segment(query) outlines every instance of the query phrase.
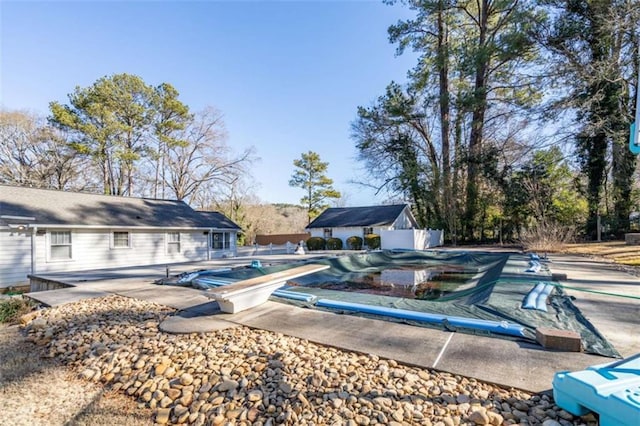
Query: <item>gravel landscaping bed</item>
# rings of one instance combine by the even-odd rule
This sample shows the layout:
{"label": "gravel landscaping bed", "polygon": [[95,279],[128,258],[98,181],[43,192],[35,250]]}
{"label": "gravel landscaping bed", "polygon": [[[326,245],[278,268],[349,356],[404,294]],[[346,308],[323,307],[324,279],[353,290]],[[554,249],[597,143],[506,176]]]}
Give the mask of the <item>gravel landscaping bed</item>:
{"label": "gravel landscaping bed", "polygon": [[[1,327],[0,404],[3,408],[1,424],[153,424],[236,425],[435,425],[440,426],[473,425],[541,424],[546,426],[597,425],[593,416],[577,418],[556,406],[549,395],[535,395],[441,372],[401,365],[394,361],[319,345],[305,340],[276,333],[239,326],[205,334],[173,335],[160,332],[157,325],[174,311],[161,305],[114,295],[36,311],[24,317],[20,335],[14,327]],[[16,365],[30,363],[40,366],[22,376],[11,374]],[[13,364],[3,365],[13,357]],[[47,417],[46,412],[59,413]]]}

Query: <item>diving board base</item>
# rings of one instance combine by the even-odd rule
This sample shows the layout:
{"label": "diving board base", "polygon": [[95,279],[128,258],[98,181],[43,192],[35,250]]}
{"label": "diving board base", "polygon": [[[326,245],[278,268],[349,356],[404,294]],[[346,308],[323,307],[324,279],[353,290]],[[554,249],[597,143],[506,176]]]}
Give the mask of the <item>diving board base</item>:
{"label": "diving board base", "polygon": [[241,292],[237,294],[223,295],[213,294],[212,296],[217,302],[222,312],[234,314],[254,307],[266,302],[273,293],[284,285],[285,281],[279,281],[279,282],[257,289]]}
{"label": "diving board base", "polygon": [[273,273],[233,283],[211,290],[204,291],[204,295],[217,301],[222,312],[231,314],[243,311],[265,303],[274,292],[286,284],[288,280],[311,274],[322,270],[329,269],[329,265],[310,264],[296,267],[283,271]]}

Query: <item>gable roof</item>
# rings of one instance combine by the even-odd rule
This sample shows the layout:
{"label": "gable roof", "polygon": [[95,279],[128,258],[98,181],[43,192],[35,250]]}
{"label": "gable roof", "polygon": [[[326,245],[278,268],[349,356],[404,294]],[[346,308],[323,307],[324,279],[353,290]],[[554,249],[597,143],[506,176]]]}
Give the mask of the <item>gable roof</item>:
{"label": "gable roof", "polygon": [[393,224],[400,215],[404,209],[408,207],[407,203],[398,205],[373,206],[361,207],[335,208],[328,208],[309,224],[306,228],[360,227],[368,227],[389,225]]}
{"label": "gable roof", "polygon": [[43,226],[114,227],[151,227],[174,228],[214,228],[216,224],[210,222],[210,218],[199,213],[182,201],[126,197],[23,187],[0,185],[0,225],[15,223]]}
{"label": "gable roof", "polygon": [[211,224],[213,224],[209,226],[220,229],[230,229],[241,230],[241,227],[234,222],[222,213],[213,211],[197,211],[200,215],[204,216],[206,221]]}

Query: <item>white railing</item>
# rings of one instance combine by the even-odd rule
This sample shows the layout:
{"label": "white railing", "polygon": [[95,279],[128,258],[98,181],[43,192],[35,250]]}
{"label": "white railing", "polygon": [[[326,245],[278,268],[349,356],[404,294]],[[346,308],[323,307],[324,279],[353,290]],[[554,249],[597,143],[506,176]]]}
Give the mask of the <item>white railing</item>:
{"label": "white railing", "polygon": [[251,246],[238,247],[238,256],[248,256],[267,255],[290,254],[295,254],[298,244],[287,242],[287,243],[279,245],[274,244],[262,245],[255,244]]}

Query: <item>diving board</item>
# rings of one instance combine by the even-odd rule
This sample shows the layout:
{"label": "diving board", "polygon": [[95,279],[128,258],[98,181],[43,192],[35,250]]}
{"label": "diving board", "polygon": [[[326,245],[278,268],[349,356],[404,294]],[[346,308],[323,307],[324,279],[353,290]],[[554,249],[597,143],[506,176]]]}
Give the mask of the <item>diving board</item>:
{"label": "diving board", "polygon": [[204,295],[218,302],[221,310],[226,313],[236,313],[259,305],[265,303],[274,291],[285,285],[288,280],[315,273],[329,268],[329,265],[312,264],[308,264],[286,270],[232,283],[221,287],[203,291]]}

